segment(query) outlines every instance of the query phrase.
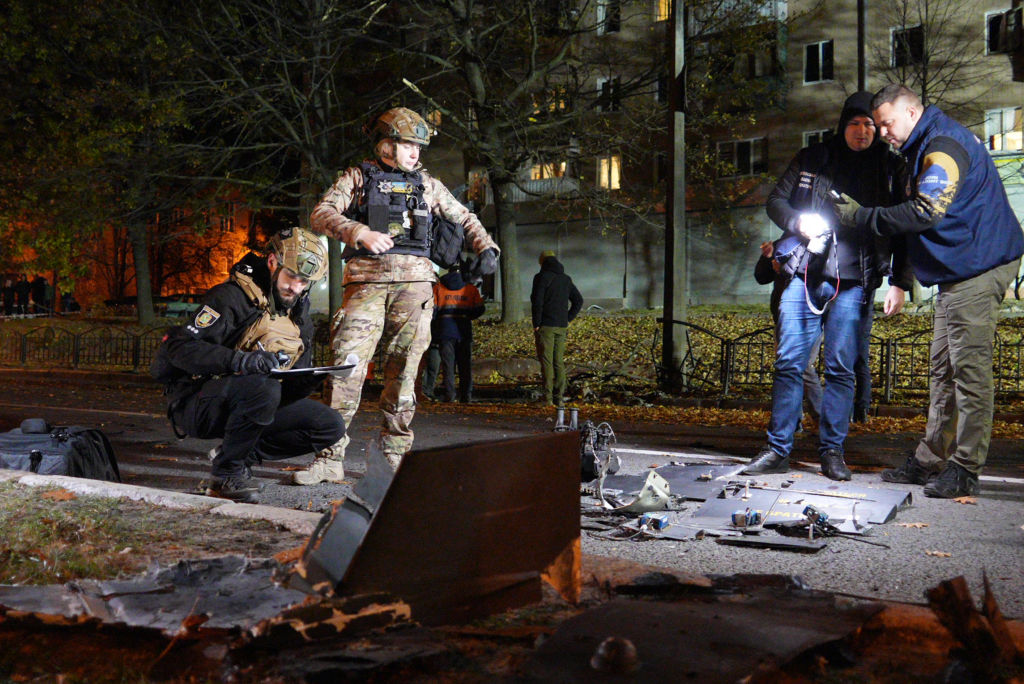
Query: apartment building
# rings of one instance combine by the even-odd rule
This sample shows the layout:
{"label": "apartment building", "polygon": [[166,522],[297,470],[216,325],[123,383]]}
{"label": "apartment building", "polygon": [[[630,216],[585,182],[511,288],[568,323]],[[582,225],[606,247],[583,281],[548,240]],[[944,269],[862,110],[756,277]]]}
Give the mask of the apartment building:
{"label": "apartment building", "polygon": [[[763,29],[764,40],[749,44],[749,51],[720,54],[722,41],[708,26],[730,26],[721,15],[701,15],[701,3],[685,3],[690,10],[687,41],[691,72],[688,125],[706,137],[704,152],[717,160],[717,178],[687,187],[688,290],[693,304],[758,302],[766,297],[765,289],[753,282],[752,273],[760,242],[780,234],[764,214],[763,201],[773,182],[801,147],[833,135],[844,98],[862,87],[873,92],[890,81],[905,82],[972,129],[992,153],[1019,217],[1024,217],[1024,82],[1014,81],[1010,50],[1019,38],[1019,18],[1008,34],[1002,17],[1011,7],[1011,0],[904,0],[887,4],[840,0],[806,0],[750,3],[738,1],[713,3],[719,13],[730,11]],[[546,159],[522,170],[525,192],[518,205],[522,292],[529,292],[530,265],[540,249],[555,248],[588,301],[611,307],[641,307],[661,304],[663,203],[654,201],[639,212],[624,211],[554,220],[542,201],[545,189],[565,191],[577,184],[584,191],[598,188],[626,199],[642,196],[641,186],[656,187],[668,171],[667,139],[662,128],[649,136],[643,149],[603,150],[596,156],[581,148],[561,159]],[[594,0],[584,5],[599,28],[584,39],[590,46],[608,42],[666,54],[671,0]],[[619,96],[620,84],[629,81],[632,62],[609,63],[605,72],[594,74],[593,90],[601,95],[593,116],[621,117],[635,97],[662,109],[667,122],[669,66],[646,86]],[[708,85],[694,80],[727,70],[746,84],[763,84],[754,97],[735,104],[727,127],[711,131],[693,100],[696,89]]]}

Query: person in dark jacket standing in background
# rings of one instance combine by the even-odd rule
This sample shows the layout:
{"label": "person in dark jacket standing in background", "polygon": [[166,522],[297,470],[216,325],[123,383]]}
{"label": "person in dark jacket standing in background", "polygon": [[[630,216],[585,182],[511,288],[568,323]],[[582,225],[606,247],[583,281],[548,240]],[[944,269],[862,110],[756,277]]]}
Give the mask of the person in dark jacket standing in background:
{"label": "person in dark jacket standing in background", "polygon": [[917,94],[904,86],[892,83],[878,92],[872,100],[873,116],[881,137],[904,154],[908,164],[907,200],[894,206],[876,206],[847,197],[838,207],[841,223],[882,236],[904,236],[916,276],[924,286],[937,286],[930,357],[930,399],[925,435],[903,466],[882,472],[881,477],[888,482],[922,484],[925,496],[951,498],[976,494],[990,444],[994,401],[993,352],[995,331],[1001,302],[1018,272],[1024,247],[1024,236],[988,149],[972,132],[933,106],[924,106]]}
{"label": "person in dark jacket standing in background", "polygon": [[6,279],[3,284],[2,293],[3,314],[6,316],[10,316],[14,313],[15,299],[14,281],[11,279]]}
{"label": "person in dark jacket standing in background", "polygon": [[16,308],[15,313],[24,315],[29,313],[29,298],[31,287],[26,274],[22,273],[14,286],[14,290],[16,298]]}
{"label": "person in dark jacket standing in background", "polygon": [[545,393],[544,402],[549,405],[562,406],[566,384],[564,356],[568,324],[577,316],[583,305],[583,298],[569,276],[565,274],[563,265],[556,259],[554,251],[546,250],[539,257],[541,269],[534,277],[531,294],[532,320],[538,357],[541,367]]}
{"label": "person in dark jacket standing in background", "polygon": [[444,390],[443,401],[452,403],[456,397],[455,374],[459,374],[458,397],[460,402],[467,403],[471,401],[472,387],[472,321],[481,316],[485,309],[481,294],[473,284],[465,282],[459,270],[453,270],[441,278],[434,288],[434,321],[431,327],[439,348]]}

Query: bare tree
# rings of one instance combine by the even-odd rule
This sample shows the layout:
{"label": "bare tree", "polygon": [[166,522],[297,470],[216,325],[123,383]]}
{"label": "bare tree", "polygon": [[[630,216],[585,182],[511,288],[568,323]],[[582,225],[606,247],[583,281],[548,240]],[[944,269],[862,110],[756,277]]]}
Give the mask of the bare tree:
{"label": "bare tree", "polygon": [[918,93],[925,104],[934,104],[967,125],[973,125],[984,120],[977,103],[999,85],[998,77],[1005,68],[1005,63],[986,58],[985,25],[976,19],[980,14],[981,3],[976,0],[891,0],[876,9],[881,25],[875,34],[881,36],[871,43],[872,69],[882,78],[890,82],[903,83]]}
{"label": "bare tree", "polygon": [[[388,4],[379,0],[340,3],[329,0],[286,0],[270,3],[253,0],[187,0],[177,11],[160,17],[163,33],[190,46],[190,70],[177,83],[194,120],[209,122],[197,130],[186,148],[203,159],[201,175],[208,184],[228,190],[254,209],[279,212],[304,226],[320,193],[333,182],[336,170],[365,148],[365,138],[357,133],[369,109],[387,99],[396,80],[392,78],[393,62],[367,54],[366,26]],[[331,240],[331,308],[341,306],[341,268],[339,244]]]}

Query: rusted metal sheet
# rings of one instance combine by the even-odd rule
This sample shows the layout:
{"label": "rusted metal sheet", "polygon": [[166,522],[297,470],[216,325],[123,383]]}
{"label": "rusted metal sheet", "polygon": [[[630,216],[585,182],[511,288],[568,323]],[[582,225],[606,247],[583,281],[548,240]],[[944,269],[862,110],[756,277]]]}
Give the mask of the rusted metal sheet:
{"label": "rusted metal sheet", "polygon": [[[719,601],[706,599],[670,603],[617,599],[563,622],[554,635],[541,644],[525,667],[525,681],[566,682],[619,682],[628,681],[673,682],[737,682],[783,665],[805,651],[850,635],[882,607],[879,603],[839,607],[833,596],[800,591],[781,596],[778,590],[769,588],[739,602],[733,598]],[[603,669],[595,656],[600,645],[610,637],[630,642],[636,649],[636,664],[626,673]],[[780,677],[763,677],[755,681],[780,681]]]}
{"label": "rusted metal sheet", "polygon": [[355,489],[355,497],[325,517],[297,567],[293,585],[305,582],[318,591],[331,586],[337,596],[389,593],[411,606],[413,619],[428,625],[461,622],[541,600],[542,576],[571,601],[579,595],[580,518],[578,433],[562,432],[517,439],[418,451],[407,454],[379,500],[380,478],[368,469],[367,483]]}

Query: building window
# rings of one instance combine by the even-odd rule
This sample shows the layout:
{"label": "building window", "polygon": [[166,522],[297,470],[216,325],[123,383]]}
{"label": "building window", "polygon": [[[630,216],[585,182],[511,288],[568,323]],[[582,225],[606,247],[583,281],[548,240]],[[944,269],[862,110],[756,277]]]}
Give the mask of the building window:
{"label": "building window", "polygon": [[541,163],[535,164],[530,168],[530,180],[542,180],[547,179],[560,178],[564,176],[566,172],[566,161],[561,162]]}
{"label": "building window", "polygon": [[985,133],[988,147],[992,152],[1007,152],[1024,150],[1024,125],[1022,125],[1022,107],[991,110],[986,111]]}
{"label": "building window", "polygon": [[717,143],[717,150],[719,161],[726,167],[722,172],[723,177],[747,176],[766,172],[765,138],[750,139]]}
{"label": "building window", "polygon": [[671,0],[655,0],[655,21],[666,21],[670,19],[671,15]]}
{"label": "building window", "polygon": [[820,129],[822,130],[807,131],[803,132],[803,147],[806,147],[816,143],[828,141],[834,134],[833,129]]}
{"label": "building window", "polygon": [[620,98],[619,77],[612,78],[597,78],[596,82],[599,93],[596,110],[602,112],[611,112],[620,110]]}
{"label": "building window", "polygon": [[669,156],[664,152],[657,152],[654,159],[654,168],[653,183],[656,185],[664,181],[671,182],[671,177],[673,170],[669,163]]}
{"label": "building window", "polygon": [[924,59],[924,38],[923,27],[919,25],[913,27],[891,30],[892,40],[892,57],[891,64],[893,68],[906,67],[922,63]]}
{"label": "building window", "polygon": [[619,155],[611,155],[611,156],[599,158],[597,164],[597,183],[598,187],[608,190],[620,190],[621,158]]}
{"label": "building window", "polygon": [[621,28],[621,0],[598,0],[596,7],[597,17],[597,33],[600,35],[619,32]]}
{"label": "building window", "polygon": [[1018,7],[1008,10],[986,13],[986,50],[987,54],[1010,53],[1020,49],[1022,38],[1022,8]]}
{"label": "building window", "polygon": [[833,40],[829,40],[805,45],[804,84],[818,83],[833,80]]}
{"label": "building window", "polygon": [[667,73],[661,72],[657,77],[655,93],[655,101],[660,104],[664,104],[668,102],[669,98],[669,82]]}
{"label": "building window", "polygon": [[744,53],[736,56],[733,61],[733,74],[738,79],[750,79],[759,78],[770,75],[773,71],[772,67],[773,63],[771,55],[766,51],[761,51],[754,53]]}

